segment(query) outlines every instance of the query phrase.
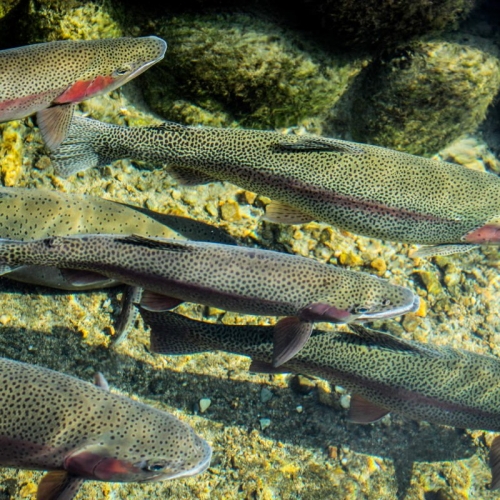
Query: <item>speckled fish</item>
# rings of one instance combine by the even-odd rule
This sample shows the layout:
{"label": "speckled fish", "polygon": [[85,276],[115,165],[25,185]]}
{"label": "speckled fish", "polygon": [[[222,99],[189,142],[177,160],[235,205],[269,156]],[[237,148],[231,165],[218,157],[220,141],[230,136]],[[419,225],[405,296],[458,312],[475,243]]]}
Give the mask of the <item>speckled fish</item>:
{"label": "speckled fish", "polygon": [[[219,228],[188,218],[159,213],[146,209],[90,196],[39,189],[9,188],[0,187],[0,238],[10,238],[27,240],[59,235],[109,233],[128,235],[135,233],[147,236],[173,237],[172,230],[184,237],[196,240],[235,244],[233,238]],[[74,282],[57,268],[42,266],[23,266],[6,275],[9,279],[63,290],[78,291],[96,289],[119,285],[117,281],[98,274],[88,275],[86,281]],[[121,313],[115,326],[116,335],[113,340],[115,346],[124,340],[136,314],[133,301],[137,291],[128,290],[123,297]]]}
{"label": "speckled fish", "polygon": [[210,465],[211,449],[207,442],[196,435],[191,427],[169,414],[119,395],[110,393],[102,376],[96,378],[97,386],[45,368],[0,358],[0,405],[2,409],[0,424],[0,466],[51,471],[41,481],[37,496],[39,500],[69,500],[74,497],[83,480],[118,482],[148,482],[185,477],[201,473]]}
{"label": "speckled fish", "polygon": [[[0,187],[0,238],[8,238],[22,240],[38,239],[51,236],[65,236],[75,234],[112,234],[172,237],[172,230],[189,239],[230,244],[236,243],[231,237],[219,228],[188,218],[159,213],[143,208],[99,198],[75,193],[64,193],[50,190]],[[73,283],[56,268],[35,266],[26,266],[9,273],[7,277],[15,280],[66,290],[84,290],[116,285],[116,281],[96,275],[94,280],[90,279],[85,283]]]}
{"label": "speckled fish", "polygon": [[169,170],[181,183],[192,184],[214,181],[227,181],[248,190],[267,196],[273,200],[266,208],[266,218],[272,222],[296,224],[319,220],[357,234],[393,241],[432,245],[415,255],[437,255],[469,250],[480,244],[500,243],[500,178],[495,175],[477,171],[455,164],[427,159],[380,147],[309,135],[284,135],[276,132],[227,128],[198,127],[167,123],[159,127],[131,128],[110,125],[75,116],[68,138],[54,154],[55,169],[63,177],[89,167],[107,164],[116,159],[127,158],[171,164]]}
{"label": "speckled fish", "polygon": [[[466,351],[402,340],[389,334],[367,329],[358,325],[350,325],[356,333],[315,331],[303,349],[291,360],[277,370],[271,367],[274,334],[272,327],[227,325],[199,322],[171,313],[157,313],[141,309],[144,321],[151,327],[151,351],[166,354],[184,354],[214,350],[220,350],[252,357],[252,371],[274,371],[303,373],[324,378],[352,392],[349,419],[358,423],[372,423],[390,412],[398,413],[409,418],[462,428],[500,431],[500,359]],[[500,488],[500,436],[491,445],[490,456],[493,477],[492,488]]]}
{"label": "speckled fish", "polygon": [[188,242],[136,236],[92,235],[72,237],[56,237],[25,242],[0,239],[0,265],[7,271],[18,265],[42,265],[90,271],[145,290],[141,299],[142,306],[158,310],[167,310],[187,301],[246,314],[286,316],[277,323],[274,364],[278,366],[294,355],[308,339],[314,322],[323,321],[345,323],[397,316],[418,309],[419,299],[410,290],[366,273],[350,271],[303,257],[266,250],[210,243]]}
{"label": "speckled fish", "polygon": [[0,121],[16,120],[37,113],[37,120],[46,144],[51,149],[55,149],[66,136],[73,114],[73,105],[79,102],[115,89],[129,81],[163,58],[166,50],[166,43],[161,39],[154,36],[139,38],[123,38],[92,40],[67,40],[36,44],[0,51]]}

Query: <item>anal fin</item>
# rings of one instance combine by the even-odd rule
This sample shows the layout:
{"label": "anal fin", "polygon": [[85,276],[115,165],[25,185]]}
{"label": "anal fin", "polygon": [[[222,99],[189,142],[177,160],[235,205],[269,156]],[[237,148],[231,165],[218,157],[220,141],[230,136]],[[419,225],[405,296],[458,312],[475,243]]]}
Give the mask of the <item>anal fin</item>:
{"label": "anal fin", "polygon": [[375,422],[379,420],[389,413],[390,411],[375,404],[358,395],[355,394],[351,396],[349,414],[349,420],[352,422],[362,424],[367,424]]}
{"label": "anal fin", "polygon": [[273,359],[272,366],[276,368],[290,360],[296,354],[300,351],[311,335],[314,323],[303,321],[296,317],[287,317],[282,319],[274,326],[273,347]]}
{"label": "anal fin", "polygon": [[310,222],[315,219],[314,218],[289,205],[275,201],[271,201],[266,207],[266,212],[262,219],[271,222],[285,224],[302,224]]}
{"label": "anal fin", "polygon": [[63,104],[50,107],[40,111],[37,114],[37,123],[46,146],[49,150],[54,151],[59,147],[68,134],[73,116],[75,105],[73,104]]}
{"label": "anal fin", "polygon": [[84,287],[95,286],[96,288],[109,286],[116,281],[98,273],[91,271],[68,269],[61,269],[61,274],[63,278],[67,281],[68,285],[75,287]]}
{"label": "anal fin", "polygon": [[154,311],[158,312],[167,311],[176,307],[184,302],[183,300],[156,293],[148,290],[144,290],[141,297],[140,302],[141,307],[145,309],[150,311]]}
{"label": "anal fin", "polygon": [[496,436],[491,445],[489,453],[489,465],[491,470],[492,478],[490,489],[494,490],[500,488],[500,436]]}

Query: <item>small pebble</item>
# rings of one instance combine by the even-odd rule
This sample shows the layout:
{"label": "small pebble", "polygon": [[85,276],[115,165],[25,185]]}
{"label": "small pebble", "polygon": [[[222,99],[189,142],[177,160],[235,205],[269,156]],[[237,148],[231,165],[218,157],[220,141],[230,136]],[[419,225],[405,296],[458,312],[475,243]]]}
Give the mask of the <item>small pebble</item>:
{"label": "small pebble", "polygon": [[264,430],[271,425],[271,420],[268,418],[261,418],[259,421],[261,429],[262,430]]}
{"label": "small pebble", "polygon": [[346,394],[343,394],[340,398],[340,405],[345,409],[349,409],[350,405],[350,396]]}
{"label": "small pebble", "polygon": [[210,406],[211,404],[211,400],[208,398],[201,398],[199,402],[200,413],[204,413]]}
{"label": "small pebble", "polygon": [[296,408],[297,413],[302,413],[303,411],[303,407],[302,405],[298,405]]}
{"label": "small pebble", "polygon": [[260,399],[262,403],[267,403],[273,396],[273,392],[268,389],[265,387],[264,386],[261,390],[260,395]]}

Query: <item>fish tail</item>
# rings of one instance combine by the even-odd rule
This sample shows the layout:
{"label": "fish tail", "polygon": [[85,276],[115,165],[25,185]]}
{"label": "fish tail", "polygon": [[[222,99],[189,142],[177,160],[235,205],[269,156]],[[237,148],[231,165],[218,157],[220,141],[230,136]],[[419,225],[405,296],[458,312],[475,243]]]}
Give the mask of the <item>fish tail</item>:
{"label": "fish tail", "polygon": [[208,347],[201,346],[196,337],[192,334],[193,330],[198,324],[205,325],[208,329],[210,324],[197,322],[178,314],[167,312],[155,312],[144,309],[141,306],[140,313],[145,323],[151,328],[150,339],[150,350],[155,353],[172,355],[191,354],[209,351]]}
{"label": "fish tail", "polygon": [[114,128],[114,126],[97,121],[77,116],[74,116],[67,136],[57,149],[50,154],[54,166],[54,170],[57,175],[65,178],[87,169],[94,167],[102,166],[110,163],[116,159],[102,152],[103,137],[109,129]]}
{"label": "fish tail", "polygon": [[16,245],[27,243],[20,241],[3,238],[0,238],[0,276],[7,274],[19,268],[23,267],[23,265],[13,262],[11,258],[10,245]]}

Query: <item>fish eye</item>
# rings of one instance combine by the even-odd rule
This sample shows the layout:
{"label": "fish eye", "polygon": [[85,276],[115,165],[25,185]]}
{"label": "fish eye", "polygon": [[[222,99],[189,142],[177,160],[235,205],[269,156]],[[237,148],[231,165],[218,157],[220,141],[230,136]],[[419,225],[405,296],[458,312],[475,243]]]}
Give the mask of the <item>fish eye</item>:
{"label": "fish eye", "polygon": [[122,76],[130,72],[131,68],[132,67],[126,66],[118,68],[113,72],[114,77],[115,76]]}
{"label": "fish eye", "polygon": [[367,307],[357,306],[359,307],[355,307],[353,312],[360,314],[364,314],[369,312],[370,310],[371,309]]}
{"label": "fish eye", "polygon": [[349,310],[349,312],[356,314],[365,314],[371,311],[371,308],[366,306],[363,306],[359,304],[354,304]]}
{"label": "fish eye", "polygon": [[164,469],[166,465],[166,461],[156,460],[154,461],[148,461],[142,468],[143,471],[152,472],[158,472]]}

